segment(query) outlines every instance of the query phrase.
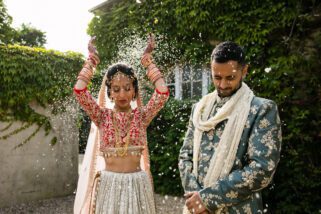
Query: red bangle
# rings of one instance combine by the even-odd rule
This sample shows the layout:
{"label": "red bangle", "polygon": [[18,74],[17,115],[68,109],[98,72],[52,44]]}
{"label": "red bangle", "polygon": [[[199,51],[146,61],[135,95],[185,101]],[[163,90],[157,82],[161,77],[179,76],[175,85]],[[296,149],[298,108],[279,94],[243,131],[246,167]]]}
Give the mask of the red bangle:
{"label": "red bangle", "polygon": [[96,67],[100,62],[99,57],[97,55],[93,54],[89,54],[88,60],[90,60]]}

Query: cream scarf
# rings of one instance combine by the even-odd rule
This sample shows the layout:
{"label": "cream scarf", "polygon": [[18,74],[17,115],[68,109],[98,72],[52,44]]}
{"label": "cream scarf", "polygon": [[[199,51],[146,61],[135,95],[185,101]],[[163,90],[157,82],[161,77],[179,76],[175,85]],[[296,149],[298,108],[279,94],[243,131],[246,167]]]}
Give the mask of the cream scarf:
{"label": "cream scarf", "polygon": [[[199,153],[202,136],[204,131],[208,131],[215,128],[217,124],[227,119],[227,123],[225,127],[219,143],[213,157],[211,158],[207,173],[204,179],[204,187],[209,187],[215,183],[219,178],[223,178],[227,176],[232,168],[235,160],[236,154],[241,137],[250,109],[251,102],[254,96],[254,95],[250,88],[243,82],[241,87],[217,112],[214,116],[208,119],[214,104],[220,99],[216,91],[205,96],[196,104],[193,117],[193,123],[195,127],[194,133],[193,156],[193,173],[197,178],[198,174],[198,165]],[[190,214],[189,210],[184,206],[183,214]],[[223,208],[215,211],[215,214],[221,213]]]}
{"label": "cream scarf", "polygon": [[199,153],[202,135],[204,131],[208,131],[216,127],[217,124],[224,120],[228,119],[228,120],[214,155],[211,159],[207,174],[204,179],[204,186],[208,187],[214,184],[218,179],[226,177],[229,173],[233,166],[243,130],[250,110],[250,106],[254,95],[251,89],[243,82],[241,87],[217,112],[214,116],[208,119],[212,108],[219,98],[216,90],[213,92],[203,97],[196,105],[193,117],[193,123],[195,127],[194,135],[193,156],[193,173],[198,177],[198,163]]}

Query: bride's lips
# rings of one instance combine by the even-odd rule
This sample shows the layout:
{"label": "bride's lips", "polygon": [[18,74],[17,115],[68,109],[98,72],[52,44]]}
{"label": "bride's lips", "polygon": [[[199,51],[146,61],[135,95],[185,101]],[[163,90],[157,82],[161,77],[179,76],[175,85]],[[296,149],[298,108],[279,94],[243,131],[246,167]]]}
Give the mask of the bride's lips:
{"label": "bride's lips", "polygon": [[120,100],[117,102],[121,102],[119,103],[123,104],[127,103],[127,100]]}

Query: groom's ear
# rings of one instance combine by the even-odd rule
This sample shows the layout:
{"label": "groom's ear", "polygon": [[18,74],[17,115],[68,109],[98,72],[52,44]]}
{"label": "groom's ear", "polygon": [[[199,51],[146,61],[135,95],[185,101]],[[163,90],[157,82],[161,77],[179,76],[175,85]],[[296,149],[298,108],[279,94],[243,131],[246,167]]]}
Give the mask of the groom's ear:
{"label": "groom's ear", "polygon": [[242,78],[244,79],[246,76],[248,72],[249,65],[247,63],[242,69]]}

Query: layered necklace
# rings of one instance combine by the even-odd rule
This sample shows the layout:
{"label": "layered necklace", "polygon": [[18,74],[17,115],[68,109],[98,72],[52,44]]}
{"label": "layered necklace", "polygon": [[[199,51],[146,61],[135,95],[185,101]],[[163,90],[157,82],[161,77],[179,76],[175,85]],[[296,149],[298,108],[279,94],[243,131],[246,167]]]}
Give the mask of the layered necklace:
{"label": "layered necklace", "polygon": [[127,154],[128,147],[130,140],[130,126],[133,119],[133,115],[131,109],[129,111],[125,112],[125,116],[124,120],[126,121],[125,130],[124,128],[126,136],[122,137],[121,138],[121,134],[120,125],[117,120],[116,115],[116,111],[112,111],[112,120],[115,131],[115,138],[116,142],[115,146],[117,155],[121,156],[121,157]]}

